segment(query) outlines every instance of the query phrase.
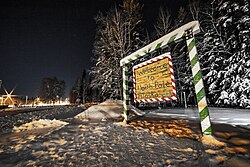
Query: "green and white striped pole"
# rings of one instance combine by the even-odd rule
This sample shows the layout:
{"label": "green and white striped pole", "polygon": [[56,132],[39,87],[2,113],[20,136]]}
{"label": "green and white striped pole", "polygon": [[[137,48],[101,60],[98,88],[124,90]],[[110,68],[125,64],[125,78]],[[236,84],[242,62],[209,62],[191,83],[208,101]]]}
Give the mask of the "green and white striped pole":
{"label": "green and white striped pole", "polygon": [[122,67],[123,81],[123,98],[124,114],[124,118],[126,122],[128,119],[128,103],[129,99],[128,86],[128,69],[125,65]]}
{"label": "green and white striped pole", "polygon": [[200,68],[199,59],[196,46],[195,45],[195,39],[194,39],[192,31],[190,32],[192,33],[190,36],[190,34],[186,36],[186,40],[188,48],[190,63],[191,61],[192,74],[194,82],[195,88],[196,98],[198,103],[199,117],[200,117],[202,133],[206,135],[211,135],[212,132],[210,119],[209,112],[206,99],[205,91],[203,83],[201,70]]}

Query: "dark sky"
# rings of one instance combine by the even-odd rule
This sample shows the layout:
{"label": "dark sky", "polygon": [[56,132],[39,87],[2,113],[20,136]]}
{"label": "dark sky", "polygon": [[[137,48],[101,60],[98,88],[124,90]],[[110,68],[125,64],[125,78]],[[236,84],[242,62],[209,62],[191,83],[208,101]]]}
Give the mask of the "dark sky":
{"label": "dark sky", "polygon": [[[82,73],[83,69],[89,69],[92,64],[91,59],[96,26],[93,17],[100,11],[105,12],[116,3],[123,2],[120,0],[50,0],[2,0],[0,4],[0,80],[2,80],[5,87],[10,90],[17,84],[15,94],[22,95],[26,95],[35,97],[43,77],[56,77],[61,80],[65,80],[66,84],[66,96],[77,78]],[[174,13],[178,9],[181,3],[187,1],[179,0],[140,0],[144,5],[143,14],[145,27],[151,31],[160,6],[168,6]]]}

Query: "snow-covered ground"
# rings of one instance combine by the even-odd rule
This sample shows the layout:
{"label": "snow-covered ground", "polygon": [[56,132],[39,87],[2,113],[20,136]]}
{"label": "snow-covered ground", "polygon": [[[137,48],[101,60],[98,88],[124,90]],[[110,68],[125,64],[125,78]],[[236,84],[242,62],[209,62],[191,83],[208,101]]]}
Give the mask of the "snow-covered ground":
{"label": "snow-covered ground", "polygon": [[19,132],[23,131],[34,130],[46,128],[59,128],[64,126],[68,124],[68,123],[58,120],[54,119],[53,120],[43,119],[39,119],[41,120],[34,121],[27,123],[24,124],[18,127],[15,126],[13,129],[13,132]]}
{"label": "snow-covered ground", "polygon": [[74,117],[76,118],[84,120],[90,120],[88,119],[96,120],[109,119],[118,120],[122,119],[123,110],[123,106],[122,101],[118,100],[108,100],[104,102],[97,105],[91,107]]}
{"label": "snow-covered ground", "polygon": [[[220,164],[223,166],[228,166],[236,161],[243,166],[249,163],[249,138],[242,138],[241,133],[236,132],[228,133],[216,131],[216,133],[224,136],[222,142],[218,141],[213,138],[203,138],[201,143],[199,137],[202,136],[198,133],[199,124],[193,124],[194,121],[182,120],[157,120],[153,121],[141,120],[135,120],[128,124],[119,123],[111,121],[89,121],[82,124],[71,118],[66,120],[63,116],[72,117],[83,110],[75,106],[75,114],[70,116],[68,114],[74,112],[73,108],[61,108],[45,111],[33,112],[37,117],[31,117],[32,121],[22,123],[21,125],[15,127],[11,133],[1,135],[0,140],[0,166],[44,166],[48,165],[53,166],[142,166],[216,166]],[[90,107],[88,116],[104,119],[113,114],[113,116],[121,116],[123,109],[121,101],[107,101],[98,105]],[[20,119],[25,117],[29,118],[28,113],[25,113],[3,118],[7,120],[13,118]],[[61,116],[51,120],[47,117],[55,117],[58,113]],[[178,110],[169,110],[168,112],[176,112]],[[84,112],[78,115],[85,116]],[[245,134],[249,134],[248,129]],[[226,144],[229,140],[229,145]],[[46,116],[47,118],[41,118]],[[21,119],[25,121],[29,120]]]}
{"label": "snow-covered ground", "polygon": [[[6,133],[11,132],[12,128],[20,126],[24,124],[40,120],[51,120],[55,119],[59,120],[60,119],[64,119],[75,116],[77,114],[83,111],[84,110],[83,107],[56,107],[54,108],[49,108],[45,110],[35,110],[31,112],[20,113],[16,115],[8,115],[1,117],[0,118],[0,135]],[[12,112],[16,112],[18,111],[14,111]]]}

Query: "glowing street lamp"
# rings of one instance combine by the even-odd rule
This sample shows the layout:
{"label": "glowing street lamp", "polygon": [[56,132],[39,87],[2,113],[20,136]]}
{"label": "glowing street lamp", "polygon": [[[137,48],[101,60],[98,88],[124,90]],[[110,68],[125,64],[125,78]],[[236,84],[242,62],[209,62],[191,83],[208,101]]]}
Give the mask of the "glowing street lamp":
{"label": "glowing street lamp", "polygon": [[16,87],[15,86],[9,94],[8,91],[3,87],[6,94],[7,95],[3,95],[2,97],[6,97],[4,100],[4,105],[5,103],[8,99],[12,102],[13,106],[14,105],[14,101],[13,101],[12,97],[16,97],[16,95],[12,95],[12,94],[14,91]]}

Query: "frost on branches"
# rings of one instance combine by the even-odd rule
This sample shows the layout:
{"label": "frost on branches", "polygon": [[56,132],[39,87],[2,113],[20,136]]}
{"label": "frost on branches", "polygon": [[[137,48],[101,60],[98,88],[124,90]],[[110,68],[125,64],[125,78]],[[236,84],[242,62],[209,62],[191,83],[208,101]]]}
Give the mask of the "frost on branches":
{"label": "frost on branches", "polygon": [[92,87],[98,88],[100,92],[103,99],[111,98],[120,99],[122,96],[122,73],[120,65],[120,61],[123,57],[127,56],[133,52],[141,47],[142,43],[140,34],[141,30],[141,11],[142,7],[137,0],[125,0],[123,4],[119,5],[119,8],[115,7],[109,11],[106,15],[99,13],[95,19],[97,24],[97,28],[95,41],[94,46],[94,56],[95,66],[91,69],[90,73],[94,78],[91,83]]}
{"label": "frost on branches", "polygon": [[250,107],[250,52],[249,48],[250,38],[250,13],[249,2],[245,0],[239,1],[226,1],[222,3],[216,4],[217,1],[213,1],[212,6],[212,11],[207,14],[210,23],[207,22],[206,27],[210,27],[206,31],[204,40],[202,42],[204,47],[200,49],[201,53],[205,61],[202,63],[207,63],[205,74],[205,81],[208,88],[207,92],[210,103],[214,103],[223,106],[229,106]]}

